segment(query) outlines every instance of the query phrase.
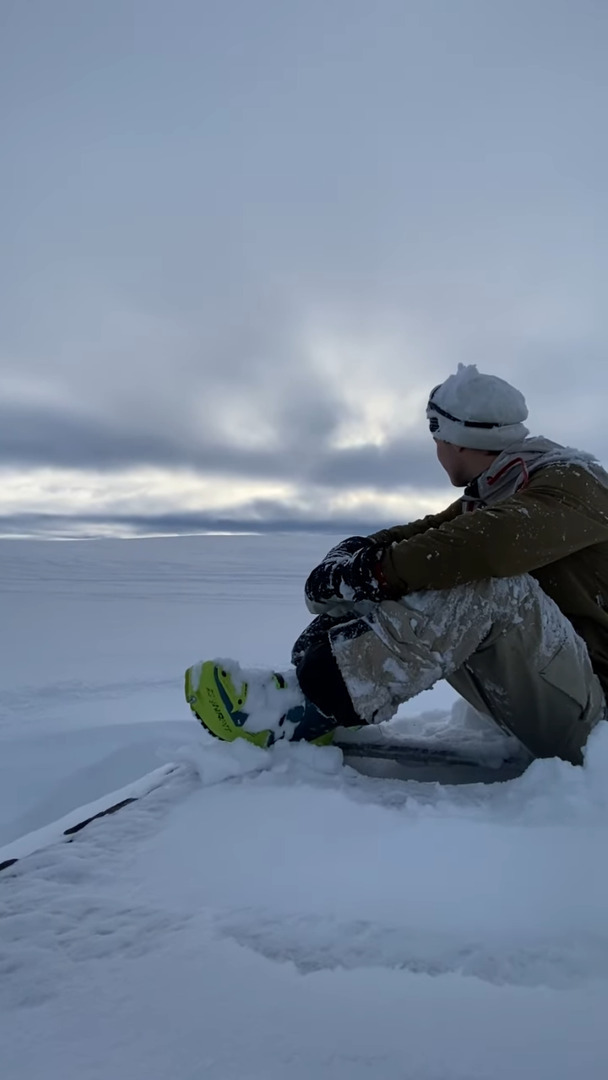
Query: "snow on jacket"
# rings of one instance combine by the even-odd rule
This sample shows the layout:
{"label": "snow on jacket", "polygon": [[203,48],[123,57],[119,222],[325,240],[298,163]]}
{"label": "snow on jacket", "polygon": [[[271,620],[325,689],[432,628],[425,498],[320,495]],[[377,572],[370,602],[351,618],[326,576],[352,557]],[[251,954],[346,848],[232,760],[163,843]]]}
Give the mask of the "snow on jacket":
{"label": "snow on jacket", "polygon": [[528,438],[502,452],[486,472],[466,488],[463,496],[441,513],[372,534],[377,541],[389,545],[381,567],[395,596],[423,589],[444,589],[490,577],[505,577],[530,573],[560,608],[587,644],[592,664],[608,697],[608,475],[590,455],[540,438]]}

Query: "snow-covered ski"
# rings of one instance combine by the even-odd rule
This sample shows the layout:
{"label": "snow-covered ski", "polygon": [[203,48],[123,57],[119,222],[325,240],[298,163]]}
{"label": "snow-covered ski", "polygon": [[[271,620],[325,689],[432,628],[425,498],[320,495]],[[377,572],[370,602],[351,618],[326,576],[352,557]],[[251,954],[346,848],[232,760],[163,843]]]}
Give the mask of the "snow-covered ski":
{"label": "snow-covered ski", "polygon": [[474,757],[454,748],[426,744],[401,738],[392,740],[388,738],[368,739],[344,734],[342,738],[335,739],[334,744],[342,750],[345,763],[367,776],[449,784],[478,783],[491,783],[513,779],[524,772],[531,759],[527,756],[511,756],[505,759]]}
{"label": "snow-covered ski", "polygon": [[9,868],[23,858],[63,840],[69,840],[94,820],[113,814],[155,790],[184,767],[173,762],[152,771],[123,787],[87,804],[77,807],[61,818],[21,837],[0,848],[0,872]]}

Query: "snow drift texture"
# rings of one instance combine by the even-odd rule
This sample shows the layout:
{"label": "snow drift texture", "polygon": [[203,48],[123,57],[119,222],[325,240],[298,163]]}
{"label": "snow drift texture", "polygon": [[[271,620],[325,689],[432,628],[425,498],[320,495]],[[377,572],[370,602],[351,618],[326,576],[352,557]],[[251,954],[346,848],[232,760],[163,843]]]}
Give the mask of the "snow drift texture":
{"label": "snow drift texture", "polygon": [[[605,929],[608,906],[608,726],[595,732],[584,770],[554,761],[534,763],[523,777],[502,786],[452,788],[365,779],[343,768],[337,749],[279,745],[270,753],[242,743],[220,746],[190,721],[181,697],[181,669],[204,655],[235,655],[246,665],[284,665],[304,619],[300,585],[307,570],[329,545],[328,538],[246,538],[63,544],[3,543],[2,631],[9,650],[0,693],[0,783],[3,843],[170,760],[178,764],[165,783],[115,817],[95,822],[72,840],[22,860],[0,879],[0,1027],[3,1075],[12,1080],[198,1079],[310,1080],[510,1080],[514,1077],[603,1080],[608,1064],[608,936]],[[406,712],[394,723],[434,740],[451,728],[466,746],[501,737],[462,710],[446,707],[416,719]]]}

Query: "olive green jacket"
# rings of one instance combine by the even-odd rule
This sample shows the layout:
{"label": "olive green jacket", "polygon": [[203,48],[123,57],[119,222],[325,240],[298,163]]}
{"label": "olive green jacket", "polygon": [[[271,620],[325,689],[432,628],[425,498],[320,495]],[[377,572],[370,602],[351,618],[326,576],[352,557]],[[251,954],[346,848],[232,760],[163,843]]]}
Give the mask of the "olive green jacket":
{"label": "olive green jacket", "polygon": [[[600,467],[592,467],[574,452],[570,461],[565,450],[562,461],[551,460],[551,454],[528,477],[524,469],[519,488],[486,506],[478,499],[478,508],[465,513],[476,501],[466,494],[441,513],[373,534],[380,543],[389,545],[381,566],[393,596],[424,589],[444,589],[490,577],[504,577],[530,573],[560,608],[587,644],[592,664],[608,696],[608,478]],[[521,458],[512,457],[513,464]]]}

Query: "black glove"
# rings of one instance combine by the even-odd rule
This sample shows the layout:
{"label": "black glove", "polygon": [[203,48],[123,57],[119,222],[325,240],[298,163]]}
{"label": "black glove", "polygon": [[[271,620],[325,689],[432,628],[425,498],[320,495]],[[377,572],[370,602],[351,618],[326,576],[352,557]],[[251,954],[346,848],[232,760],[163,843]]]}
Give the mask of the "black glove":
{"label": "black glove", "polygon": [[346,600],[356,602],[364,599],[379,602],[383,597],[384,582],[378,579],[379,564],[385,550],[378,542],[366,537],[354,536],[346,539],[330,550],[324,559],[310,574],[305,585],[305,594],[307,599],[315,603],[329,603],[335,600]]}

